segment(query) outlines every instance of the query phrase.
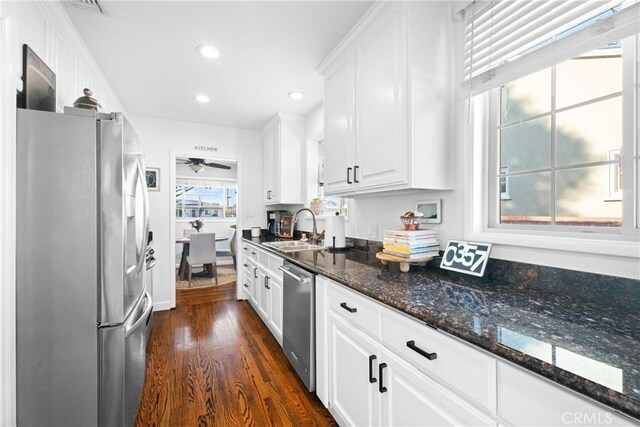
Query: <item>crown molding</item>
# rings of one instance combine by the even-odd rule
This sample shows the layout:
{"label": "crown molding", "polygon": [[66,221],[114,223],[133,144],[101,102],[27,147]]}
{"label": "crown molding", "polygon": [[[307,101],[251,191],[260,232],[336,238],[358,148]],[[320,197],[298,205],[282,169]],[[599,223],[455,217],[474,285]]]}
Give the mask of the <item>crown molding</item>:
{"label": "crown molding", "polygon": [[357,42],[363,35],[376,21],[378,17],[393,5],[397,1],[377,1],[369,8],[365,14],[320,64],[315,68],[319,73],[325,77],[330,74],[346,53],[353,49]]}

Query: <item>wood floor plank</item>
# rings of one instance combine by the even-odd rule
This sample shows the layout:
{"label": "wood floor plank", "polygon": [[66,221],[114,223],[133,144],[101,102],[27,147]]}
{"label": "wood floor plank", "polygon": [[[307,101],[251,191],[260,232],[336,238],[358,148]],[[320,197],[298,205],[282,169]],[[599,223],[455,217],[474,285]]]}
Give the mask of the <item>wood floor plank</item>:
{"label": "wood floor plank", "polygon": [[190,289],[177,293],[177,309],[154,314],[154,324],[149,343],[149,352],[144,389],[135,426],[318,426],[337,425],[315,394],[308,392],[289,364],[280,346],[247,301],[236,301],[236,283],[207,289]]}

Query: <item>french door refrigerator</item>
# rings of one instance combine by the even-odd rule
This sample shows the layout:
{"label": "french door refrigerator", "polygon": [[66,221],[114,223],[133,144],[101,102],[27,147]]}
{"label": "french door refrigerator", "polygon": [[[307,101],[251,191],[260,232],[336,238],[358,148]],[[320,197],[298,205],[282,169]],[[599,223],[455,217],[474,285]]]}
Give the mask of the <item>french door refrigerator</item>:
{"label": "french door refrigerator", "polygon": [[17,420],[19,426],[45,425],[50,426],[129,426],[134,423],[143,386],[146,361],[146,346],[152,322],[152,300],[149,292],[148,233],[148,200],[141,144],[129,123],[121,113],[108,114],[78,109],[65,109],[65,114],[18,109],[17,118],[17,191],[16,204],[17,226],[17,318]]}

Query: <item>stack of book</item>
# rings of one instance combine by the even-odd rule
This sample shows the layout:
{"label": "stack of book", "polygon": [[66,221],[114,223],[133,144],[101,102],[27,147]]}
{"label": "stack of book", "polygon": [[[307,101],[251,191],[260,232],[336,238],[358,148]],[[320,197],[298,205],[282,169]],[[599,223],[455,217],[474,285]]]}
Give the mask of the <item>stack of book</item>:
{"label": "stack of book", "polygon": [[439,256],[439,243],[436,230],[384,230],[383,252],[392,255],[409,259],[417,259],[427,257]]}

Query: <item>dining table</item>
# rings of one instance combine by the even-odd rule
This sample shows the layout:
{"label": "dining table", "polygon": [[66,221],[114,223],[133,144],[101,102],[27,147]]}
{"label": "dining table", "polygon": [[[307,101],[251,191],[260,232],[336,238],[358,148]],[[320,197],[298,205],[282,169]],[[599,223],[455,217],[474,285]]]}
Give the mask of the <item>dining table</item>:
{"label": "dining table", "polygon": [[[182,253],[177,275],[177,280],[188,280],[188,272],[186,259],[189,254],[190,240],[189,236],[180,236],[176,238],[176,244],[182,244],[183,246]],[[229,236],[220,236],[216,235],[215,240],[216,242],[220,242],[229,240]],[[203,272],[199,274],[209,274],[211,268],[211,264],[205,264]],[[198,274],[193,274],[191,275],[197,277]]]}

